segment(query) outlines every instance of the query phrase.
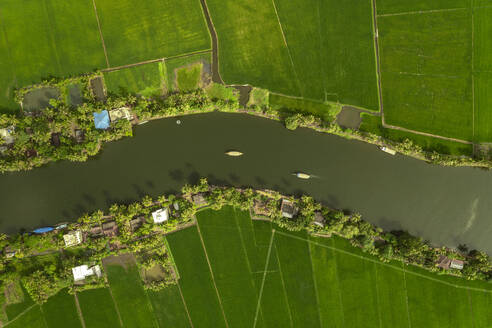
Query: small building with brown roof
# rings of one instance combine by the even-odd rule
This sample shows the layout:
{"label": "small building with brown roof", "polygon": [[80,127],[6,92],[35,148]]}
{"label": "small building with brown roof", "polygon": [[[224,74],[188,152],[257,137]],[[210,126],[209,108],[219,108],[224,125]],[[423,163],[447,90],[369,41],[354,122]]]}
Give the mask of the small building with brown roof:
{"label": "small building with brown roof", "polygon": [[136,217],[130,220],[129,225],[130,225],[130,229],[133,233],[134,232],[140,228],[145,222],[146,221],[144,216],[138,216],[140,217]]}
{"label": "small building with brown roof", "polygon": [[458,270],[462,270],[464,266],[464,261],[455,259],[452,259],[450,263],[450,268]]}
{"label": "small building with brown roof", "polygon": [[198,207],[204,206],[207,205],[207,202],[205,198],[203,193],[198,193],[194,195],[193,194],[192,199],[193,203]]}
{"label": "small building with brown roof", "polygon": [[89,231],[89,235],[92,237],[99,237],[103,235],[103,233],[102,229],[100,225],[95,225],[91,227]]}
{"label": "small building with brown roof", "polygon": [[118,233],[118,226],[116,222],[114,221],[107,221],[102,224],[102,230],[104,235],[109,237],[114,236],[116,236]]}
{"label": "small building with brown roof", "polygon": [[291,219],[296,215],[297,211],[293,201],[284,198],[282,199],[281,208],[281,212],[283,217],[289,218]]}
{"label": "small building with brown roof", "polygon": [[322,228],[325,226],[325,220],[321,212],[317,211],[316,213],[315,211],[314,219],[313,223],[318,226]]}
{"label": "small building with brown roof", "polygon": [[256,198],[253,202],[253,212],[255,215],[264,216],[269,216],[270,214],[270,210],[268,207],[268,202],[261,200],[257,200]]}

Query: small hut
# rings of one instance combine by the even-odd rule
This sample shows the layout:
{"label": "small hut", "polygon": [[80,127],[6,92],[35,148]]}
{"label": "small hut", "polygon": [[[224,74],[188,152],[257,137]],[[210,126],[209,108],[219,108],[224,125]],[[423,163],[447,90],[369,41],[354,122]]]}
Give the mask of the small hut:
{"label": "small hut", "polygon": [[167,221],[169,218],[169,212],[168,208],[163,208],[153,212],[152,215],[154,223],[158,224]]}
{"label": "small hut", "polygon": [[145,217],[143,216],[138,216],[140,217],[136,217],[130,220],[129,225],[130,223],[130,228],[131,232],[134,232],[140,228],[145,222]]}
{"label": "small hut", "polygon": [[204,206],[208,203],[207,202],[205,198],[203,193],[198,193],[194,195],[193,194],[192,199],[193,203],[198,207]]}
{"label": "small hut", "polygon": [[109,237],[116,236],[118,233],[118,227],[116,222],[114,221],[108,221],[102,224],[102,230],[104,235]]}
{"label": "small hut", "polygon": [[318,226],[322,228],[325,226],[325,220],[321,212],[317,211],[314,216],[314,221],[313,223]]}
{"label": "small hut", "polygon": [[289,218],[291,219],[296,215],[297,211],[296,209],[293,201],[284,198],[282,199],[281,208],[281,212],[283,217]]}

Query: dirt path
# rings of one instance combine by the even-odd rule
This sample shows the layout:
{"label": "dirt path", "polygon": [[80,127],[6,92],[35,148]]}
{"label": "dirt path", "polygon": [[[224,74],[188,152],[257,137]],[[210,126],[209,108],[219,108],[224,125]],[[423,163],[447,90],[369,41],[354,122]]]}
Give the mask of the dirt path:
{"label": "dirt path", "polygon": [[402,261],[402,267],[404,282],[405,297],[406,303],[406,309],[408,321],[409,328],[411,328],[411,320],[409,308],[408,295],[407,285],[406,278],[406,270],[404,269],[404,265]]}
{"label": "dirt path", "polygon": [[261,306],[261,300],[264,286],[267,272],[270,259],[271,251],[273,243],[275,233],[275,229],[273,229],[272,232],[266,260],[263,274],[262,283],[260,287],[260,288],[256,310],[253,328],[255,328],[257,323],[258,316],[260,312]]}
{"label": "dirt path", "polygon": [[279,17],[276,5],[274,0],[272,0],[272,3],[276,16],[280,29],[283,39],[285,47],[286,47],[287,51],[292,67],[293,71],[295,75],[299,90],[299,92],[303,97],[303,94],[300,81],[297,72],[296,68],[294,64],[292,56],[288,45],[284,31]]}
{"label": "dirt path", "polygon": [[92,0],[93,5],[97,23],[103,49],[107,66],[109,68],[110,66],[108,58],[107,51],[104,40],[99,19],[96,5],[95,0]]}
{"label": "dirt path", "polygon": [[31,306],[27,308],[11,320],[9,321],[4,325],[2,326],[4,327],[8,326],[10,324],[15,321],[20,317],[29,311],[35,306],[38,306],[38,304],[35,304],[31,305]]}
{"label": "dirt path", "polygon": [[83,315],[81,310],[79,301],[77,295],[77,293],[74,293],[74,296],[77,312],[82,325],[82,328],[86,328],[85,319],[84,321]]}
{"label": "dirt path", "polygon": [[376,0],[372,0],[373,14],[374,41],[376,61],[378,92],[380,109],[380,113],[382,118],[382,123],[384,127],[384,112],[382,92],[381,73],[380,66],[379,43],[378,35],[377,16],[377,11]]}
{"label": "dirt path", "polygon": [[202,8],[212,40],[212,81],[216,83],[225,84],[220,75],[219,70],[219,64],[218,43],[218,39],[217,34],[210,15],[206,0],[200,0]]}
{"label": "dirt path", "polygon": [[116,311],[120,324],[121,327],[124,327],[120,312],[115,299],[111,289],[111,287],[110,285],[108,289],[110,294],[110,295],[113,301],[114,307]]}
{"label": "dirt path", "polygon": [[445,12],[450,12],[454,11],[465,10],[469,8],[450,8],[448,9],[441,9],[431,10],[415,11],[403,12],[399,13],[395,13],[376,15],[379,17],[398,16],[405,15],[424,14],[430,13]]}
{"label": "dirt path", "polygon": [[197,229],[199,236],[204,252],[209,269],[212,279],[213,283],[219,303],[224,320],[227,328],[229,328],[229,326],[224,310],[221,297],[217,287],[212,268],[211,267],[211,263],[208,256],[202,235],[200,229],[199,224],[197,224]]}
{"label": "dirt path", "polygon": [[187,305],[185,301],[184,296],[182,293],[182,291],[178,280],[176,280],[176,284],[178,288],[185,310],[187,314],[188,319],[191,327],[194,328],[193,323],[191,319]]}
{"label": "dirt path", "polygon": [[401,131],[408,132],[420,135],[432,137],[444,140],[457,142],[459,143],[472,145],[475,143],[468,141],[467,141],[460,139],[442,136],[424,132],[408,129],[396,126],[386,124],[384,121],[384,116],[383,119],[383,124],[382,122],[383,127]]}

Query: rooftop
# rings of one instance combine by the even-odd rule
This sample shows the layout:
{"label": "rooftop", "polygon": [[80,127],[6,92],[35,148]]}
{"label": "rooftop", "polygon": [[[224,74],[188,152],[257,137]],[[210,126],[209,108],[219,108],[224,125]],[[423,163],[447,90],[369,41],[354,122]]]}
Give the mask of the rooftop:
{"label": "rooftop", "polygon": [[168,220],[169,218],[168,208],[162,208],[152,213],[152,215],[154,223],[162,223]]}
{"label": "rooftop", "polygon": [[80,244],[82,241],[82,235],[81,231],[77,230],[78,231],[72,231],[64,235],[63,236],[64,241],[66,246],[68,247]]}

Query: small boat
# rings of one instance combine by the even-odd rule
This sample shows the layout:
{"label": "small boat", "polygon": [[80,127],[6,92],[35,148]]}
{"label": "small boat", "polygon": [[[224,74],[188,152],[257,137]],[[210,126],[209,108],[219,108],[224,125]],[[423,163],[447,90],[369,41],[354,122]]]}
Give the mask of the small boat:
{"label": "small boat", "polygon": [[396,151],[392,149],[388,148],[384,146],[378,147],[381,148],[379,149],[389,154],[394,155],[396,154]]}
{"label": "small boat", "polygon": [[297,174],[296,172],[296,177],[300,178],[301,179],[310,179],[311,177],[310,175],[305,173],[299,172]]}
{"label": "small boat", "polygon": [[43,227],[41,228],[40,228],[33,230],[33,233],[38,234],[43,234],[54,230],[54,228],[52,227]]}
{"label": "small boat", "polygon": [[147,123],[150,121],[146,120],[148,121],[143,121],[139,123],[138,124],[138,125],[142,125]]}
{"label": "small boat", "polygon": [[234,150],[230,150],[232,151],[227,151],[225,154],[229,156],[235,157],[242,156],[243,154],[242,152]]}

